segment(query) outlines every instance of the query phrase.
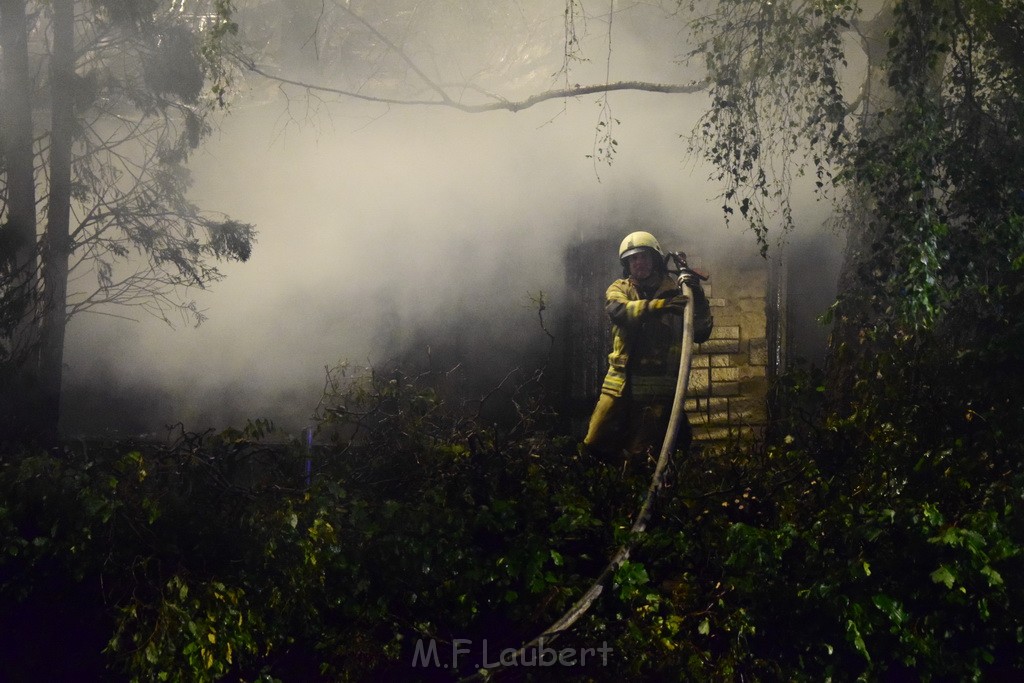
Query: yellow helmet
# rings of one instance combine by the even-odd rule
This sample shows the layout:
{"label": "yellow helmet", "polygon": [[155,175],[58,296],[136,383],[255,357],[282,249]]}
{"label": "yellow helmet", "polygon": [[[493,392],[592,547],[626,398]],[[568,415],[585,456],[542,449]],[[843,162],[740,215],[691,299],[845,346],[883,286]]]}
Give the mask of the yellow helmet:
{"label": "yellow helmet", "polygon": [[625,261],[629,256],[642,250],[647,249],[654,251],[660,258],[663,263],[664,259],[664,254],[657,240],[651,233],[643,231],[637,231],[626,236],[621,243],[619,250],[619,259],[625,266]]}

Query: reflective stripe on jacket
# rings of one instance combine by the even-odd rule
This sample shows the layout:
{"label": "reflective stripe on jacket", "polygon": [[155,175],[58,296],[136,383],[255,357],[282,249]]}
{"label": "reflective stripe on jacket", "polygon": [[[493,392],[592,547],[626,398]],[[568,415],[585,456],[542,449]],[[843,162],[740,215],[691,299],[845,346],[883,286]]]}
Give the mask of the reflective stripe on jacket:
{"label": "reflective stripe on jacket", "polygon": [[[663,300],[679,294],[676,280],[667,273],[656,286],[643,293],[631,278],[615,280],[606,291],[606,310],[612,323],[612,350],[608,357],[609,368],[602,385],[602,393],[615,397],[626,395],[640,399],[670,398],[674,393],[679,363],[682,326],[681,315],[665,314],[658,310]],[[700,343],[708,339],[713,323],[708,302],[703,290],[697,287],[689,305],[694,305],[695,342]]]}

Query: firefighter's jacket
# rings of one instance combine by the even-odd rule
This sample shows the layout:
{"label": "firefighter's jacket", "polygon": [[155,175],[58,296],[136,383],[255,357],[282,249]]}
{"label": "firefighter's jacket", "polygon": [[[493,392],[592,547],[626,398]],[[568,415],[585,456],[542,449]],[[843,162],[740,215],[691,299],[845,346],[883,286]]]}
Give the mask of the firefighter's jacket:
{"label": "firefighter's jacket", "polygon": [[[670,399],[674,393],[678,374],[682,333],[682,315],[664,314],[661,309],[667,299],[680,294],[675,278],[666,274],[660,281],[649,287],[641,288],[630,278],[619,279],[611,284],[606,293],[606,310],[612,323],[612,350],[608,358],[609,368],[602,386],[602,393],[614,397],[626,396],[641,400]],[[700,286],[686,291],[691,295],[687,304],[694,306],[694,342],[700,344],[709,338],[713,324],[709,302]]]}

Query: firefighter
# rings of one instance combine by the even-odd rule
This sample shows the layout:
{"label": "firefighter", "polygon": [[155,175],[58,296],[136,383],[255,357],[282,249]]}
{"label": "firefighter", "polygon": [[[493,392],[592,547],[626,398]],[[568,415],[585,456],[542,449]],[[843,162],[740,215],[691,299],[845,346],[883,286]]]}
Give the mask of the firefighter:
{"label": "firefighter", "polygon": [[[692,292],[694,309],[694,341],[699,344],[709,338],[713,323],[709,304],[696,273],[685,271],[677,279],[667,272],[665,255],[656,238],[650,232],[638,231],[625,236],[619,248],[619,259],[623,267],[623,278],[613,281],[606,293],[606,311],[612,323],[612,345],[607,373],[584,440],[584,448],[606,461],[613,462],[625,450],[628,459],[658,453],[669,423],[680,359],[683,310],[691,301],[686,292]],[[678,448],[686,452],[691,440],[690,423],[683,419],[677,439]]]}

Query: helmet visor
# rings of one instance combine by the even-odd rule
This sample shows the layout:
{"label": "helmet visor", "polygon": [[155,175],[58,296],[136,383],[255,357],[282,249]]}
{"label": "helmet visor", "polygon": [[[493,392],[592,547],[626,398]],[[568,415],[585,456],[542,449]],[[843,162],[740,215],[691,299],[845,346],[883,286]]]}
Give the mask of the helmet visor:
{"label": "helmet visor", "polygon": [[652,259],[656,260],[659,255],[657,251],[651,247],[647,246],[640,246],[624,251],[621,255],[620,259],[623,263],[631,256],[640,252],[647,251],[651,253]]}

